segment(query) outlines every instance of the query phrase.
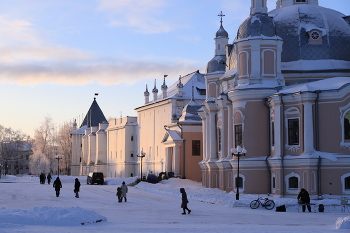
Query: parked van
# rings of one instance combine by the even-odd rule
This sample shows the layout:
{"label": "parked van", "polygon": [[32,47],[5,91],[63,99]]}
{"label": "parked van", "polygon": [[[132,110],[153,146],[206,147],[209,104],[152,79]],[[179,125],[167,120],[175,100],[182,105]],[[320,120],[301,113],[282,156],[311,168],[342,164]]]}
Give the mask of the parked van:
{"label": "parked van", "polygon": [[92,172],[88,174],[87,179],[87,184],[90,184],[91,185],[96,183],[99,184],[103,185],[104,183],[104,176],[102,172]]}

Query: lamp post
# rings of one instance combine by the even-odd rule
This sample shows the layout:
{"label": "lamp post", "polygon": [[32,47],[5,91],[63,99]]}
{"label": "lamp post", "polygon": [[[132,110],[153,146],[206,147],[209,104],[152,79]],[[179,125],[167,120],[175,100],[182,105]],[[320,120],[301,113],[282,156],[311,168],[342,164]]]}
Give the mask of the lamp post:
{"label": "lamp post", "polygon": [[61,155],[57,155],[56,154],[55,159],[57,159],[58,163],[58,169],[57,174],[59,177],[59,160],[62,159],[63,156]]}
{"label": "lamp post", "polygon": [[145,157],[146,153],[141,150],[140,154],[137,154],[137,157],[141,158],[140,169],[141,182],[143,180],[142,171],[142,159]]}
{"label": "lamp post", "polygon": [[243,148],[239,146],[235,147],[237,148],[232,148],[231,150],[232,156],[238,157],[236,158],[238,159],[237,162],[238,162],[237,169],[237,179],[235,183],[236,183],[236,200],[239,200],[239,183],[240,179],[239,174],[239,164],[240,158],[241,156],[245,156],[245,154],[247,151],[243,146]]}

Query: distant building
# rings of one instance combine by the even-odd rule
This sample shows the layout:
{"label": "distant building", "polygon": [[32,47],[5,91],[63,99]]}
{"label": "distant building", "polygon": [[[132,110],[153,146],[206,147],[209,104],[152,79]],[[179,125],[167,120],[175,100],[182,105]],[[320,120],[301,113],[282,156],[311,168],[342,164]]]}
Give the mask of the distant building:
{"label": "distant building", "polygon": [[4,154],[0,163],[0,178],[4,175],[9,175],[28,174],[29,172],[29,158],[33,153],[31,144],[27,142],[12,142],[10,143],[6,143],[6,145],[1,145],[5,148],[0,148],[1,151],[2,149]]}
{"label": "distant building", "polygon": [[201,181],[200,168],[198,164],[202,159],[202,124],[198,112],[205,98],[205,80],[203,75],[197,71],[182,77],[168,88],[164,79],[161,87],[162,93],[158,95],[158,90],[155,83],[152,91],[154,100],[149,100],[149,94],[147,88],[144,94],[145,101],[143,106],[136,108],[138,117],[127,117],[111,120],[107,122],[95,99],[92,104],[81,126],[72,133],[72,175],[85,175],[91,172],[102,172],[109,177],[120,177],[141,176],[141,160],[140,155],[146,154],[142,161],[142,176],[152,173],[158,176],[165,173],[177,177],[186,177],[194,180]]}

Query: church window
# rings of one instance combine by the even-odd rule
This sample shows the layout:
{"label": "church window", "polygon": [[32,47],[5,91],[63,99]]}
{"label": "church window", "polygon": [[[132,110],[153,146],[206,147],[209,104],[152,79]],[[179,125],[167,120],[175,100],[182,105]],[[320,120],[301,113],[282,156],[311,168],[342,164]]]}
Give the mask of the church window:
{"label": "church window", "polygon": [[239,124],[234,126],[235,136],[235,147],[240,146],[242,146],[242,124]]}
{"label": "church window", "polygon": [[350,111],[349,111],[345,114],[344,119],[344,138],[345,140],[349,140],[350,138]]}
{"label": "church window", "polygon": [[307,0],[295,0],[295,3],[307,3]]}
{"label": "church window", "polygon": [[318,32],[314,31],[310,34],[310,35],[312,39],[317,40],[320,36],[320,34]]}
{"label": "church window", "polygon": [[200,156],[200,146],[201,148],[200,140],[192,140],[192,156]]}
{"label": "church window", "polygon": [[298,177],[292,176],[294,177],[290,177],[288,181],[290,182],[288,182],[289,184],[289,189],[298,189]]}
{"label": "church window", "polygon": [[131,139],[132,142],[134,140],[134,136],[132,134]]}
{"label": "church window", "polygon": [[288,144],[291,145],[299,145],[299,119],[288,119]]}
{"label": "church window", "polygon": [[220,44],[218,44],[218,50],[220,50]]}
{"label": "church window", "polygon": [[322,44],[322,32],[316,29],[315,29],[313,30],[312,30],[308,32],[309,36],[309,44],[315,44],[313,45]]}
{"label": "church window", "polygon": [[344,181],[345,186],[345,190],[346,189],[350,190],[350,176],[346,177]]}
{"label": "church window", "polygon": [[273,177],[272,180],[272,188],[275,189],[276,187],[276,177]]}
{"label": "church window", "polygon": [[131,157],[134,157],[134,155],[135,154],[131,153]]}

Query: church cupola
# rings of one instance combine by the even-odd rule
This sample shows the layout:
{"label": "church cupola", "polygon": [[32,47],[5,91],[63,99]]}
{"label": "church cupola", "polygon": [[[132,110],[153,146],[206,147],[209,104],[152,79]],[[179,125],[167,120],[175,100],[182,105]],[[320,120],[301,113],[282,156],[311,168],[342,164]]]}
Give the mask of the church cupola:
{"label": "church cupola", "polygon": [[148,90],[147,83],[146,85],[146,91],[144,93],[144,103],[145,105],[149,103],[149,96],[150,94]]}
{"label": "church cupola", "polygon": [[267,0],[251,0],[251,6],[250,15],[253,15],[261,13],[262,14],[267,14],[268,10],[267,7],[266,3],[267,5]]}
{"label": "church cupola", "polygon": [[226,16],[224,15],[223,15],[222,10],[218,16],[221,17],[219,30],[216,32],[215,43],[215,51],[214,58],[210,60],[207,64],[207,68],[206,71],[207,73],[211,73],[219,71],[225,71],[226,69],[226,46],[228,43],[229,38],[227,32],[224,28],[222,22],[223,24],[222,17]]}
{"label": "church cupola", "polygon": [[181,97],[183,96],[183,84],[181,82],[181,74],[179,77],[179,81],[177,85],[178,91],[178,96]]}
{"label": "church cupola", "polygon": [[164,80],[162,85],[161,88],[163,96],[163,99],[167,98],[167,90],[168,88],[165,82],[165,78],[169,75],[164,75]]}
{"label": "church cupola", "polygon": [[156,102],[157,101],[158,89],[156,87],[156,79],[155,82],[154,87],[152,91],[153,95],[153,101]]}

